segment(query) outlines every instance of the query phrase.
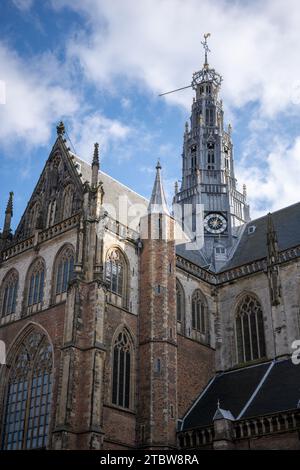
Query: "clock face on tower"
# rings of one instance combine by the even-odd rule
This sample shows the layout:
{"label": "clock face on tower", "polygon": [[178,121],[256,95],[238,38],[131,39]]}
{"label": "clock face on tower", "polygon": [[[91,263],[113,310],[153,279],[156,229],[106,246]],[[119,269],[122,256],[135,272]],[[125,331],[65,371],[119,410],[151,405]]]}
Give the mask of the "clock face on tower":
{"label": "clock face on tower", "polygon": [[218,234],[222,233],[226,230],[227,224],[226,218],[222,215],[218,213],[209,213],[204,219],[204,226],[207,231],[213,234]]}

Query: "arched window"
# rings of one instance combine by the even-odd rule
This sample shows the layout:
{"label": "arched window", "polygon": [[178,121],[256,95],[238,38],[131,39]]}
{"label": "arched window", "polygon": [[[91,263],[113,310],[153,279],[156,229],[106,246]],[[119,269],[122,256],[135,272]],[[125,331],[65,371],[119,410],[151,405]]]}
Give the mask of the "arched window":
{"label": "arched window", "polygon": [[48,205],[47,216],[46,224],[46,228],[48,228],[54,225],[55,224],[56,212],[56,201],[55,199],[51,201],[50,201]]}
{"label": "arched window", "polygon": [[26,296],[27,294],[26,301],[27,313],[28,313],[40,310],[42,308],[44,296],[45,272],[45,268],[44,263],[42,259],[38,259],[32,266],[28,272],[26,285],[27,289]]}
{"label": "arched window", "polygon": [[112,403],[118,406],[126,408],[132,408],[131,397],[132,393],[131,389],[132,385],[131,383],[132,363],[132,343],[128,333],[124,328],[118,335],[114,344],[113,349],[112,385]]}
{"label": "arched window", "polygon": [[68,185],[64,190],[63,197],[63,209],[62,218],[64,219],[69,218],[72,214],[73,199],[74,193],[74,189],[72,185]]}
{"label": "arched window", "polygon": [[36,201],[29,211],[27,219],[27,234],[28,236],[34,233],[35,229],[37,228],[38,220],[40,213],[41,208],[40,207],[40,203]]}
{"label": "arched window", "polygon": [[55,290],[54,297],[54,301],[57,302],[64,300],[67,290],[69,282],[72,280],[74,272],[74,251],[71,246],[67,246],[62,250],[57,259],[55,263],[54,284]]}
{"label": "arched window", "polygon": [[16,303],[18,287],[18,275],[17,271],[13,269],[13,270],[9,271],[4,279],[1,290],[1,312],[2,316],[6,316],[15,313],[16,307]]}
{"label": "arched window", "polygon": [[6,392],[3,419],[2,449],[12,450],[42,448],[46,447],[49,430],[49,424],[51,401],[52,348],[44,334],[33,329],[25,338],[19,347],[16,355],[11,365]]}
{"label": "arched window", "polygon": [[206,319],[206,307],[202,293],[198,290],[196,291],[195,291],[192,297],[192,329],[202,334],[202,335],[206,334],[207,330]]}
{"label": "arched window", "polygon": [[260,358],[265,356],[266,352],[263,316],[261,305],[257,299],[250,295],[246,295],[239,305],[238,305],[236,317],[236,345],[238,361],[239,363],[246,362]]}
{"label": "arched window", "polygon": [[107,255],[106,262],[106,280],[108,285],[108,289],[112,295],[110,295],[110,300],[116,303],[125,306],[127,301],[126,296],[127,270],[127,266],[123,253],[118,249],[116,248],[109,251]]}
{"label": "arched window", "polygon": [[185,329],[185,297],[184,290],[181,284],[177,278],[176,281],[176,305],[177,325],[177,331],[183,333],[184,333]]}

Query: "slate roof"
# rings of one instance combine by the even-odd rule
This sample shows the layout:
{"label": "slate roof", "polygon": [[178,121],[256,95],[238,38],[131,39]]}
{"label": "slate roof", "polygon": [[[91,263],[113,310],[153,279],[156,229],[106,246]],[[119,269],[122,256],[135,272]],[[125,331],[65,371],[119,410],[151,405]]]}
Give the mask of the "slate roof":
{"label": "slate roof", "polygon": [[211,425],[217,409],[217,405],[219,400],[221,408],[229,411],[235,419],[240,419],[247,418],[296,409],[300,398],[300,366],[294,365],[290,359],[286,359],[267,362],[221,373],[214,376],[206,388],[199,396],[183,419],[181,430],[186,430],[198,427],[203,427]]}
{"label": "slate roof", "polygon": [[[225,266],[222,267],[222,271],[237,267],[255,260],[261,259],[267,257],[267,227],[268,215],[256,219],[248,222],[246,226],[236,249],[232,257]],[[279,251],[294,247],[300,244],[300,202],[292,205],[272,213],[272,218],[278,241],[278,247]],[[255,227],[254,233],[248,233],[251,226]]]}
{"label": "slate roof", "polygon": [[186,244],[184,243],[185,244],[176,245],[176,254],[182,257],[196,265],[208,269],[208,263],[201,252],[196,250],[189,250],[186,248]]}
{"label": "slate roof", "polygon": [[[108,209],[109,214],[114,218],[122,222],[122,216],[119,215],[124,212],[119,206],[120,199],[127,195],[128,205],[129,207],[135,204],[139,206],[139,210],[143,207],[143,214],[146,214],[149,202],[148,200],[102,171],[99,171],[99,181],[102,181],[105,195],[104,198],[104,204],[112,205],[111,210]],[[80,171],[82,174],[82,180],[91,182],[91,168],[90,164],[79,158],[77,155],[73,154],[74,160],[80,164]],[[129,221],[130,227],[134,230],[138,230],[138,219],[137,215],[133,214]],[[114,215],[112,212],[112,207],[114,207],[116,212]],[[136,225],[132,225],[134,221]]]}

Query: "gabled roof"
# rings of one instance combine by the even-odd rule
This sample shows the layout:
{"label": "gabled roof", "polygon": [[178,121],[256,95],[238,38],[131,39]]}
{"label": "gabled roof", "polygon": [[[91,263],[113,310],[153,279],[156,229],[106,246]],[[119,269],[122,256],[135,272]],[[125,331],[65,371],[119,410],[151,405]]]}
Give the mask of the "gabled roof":
{"label": "gabled roof", "polygon": [[[221,271],[225,271],[259,259],[264,259],[267,255],[267,242],[268,220],[268,214],[264,216],[248,222],[243,232],[240,240],[232,258],[223,266]],[[292,205],[272,213],[272,221],[277,236],[278,246],[278,250],[281,251],[300,245],[300,202]]]}
{"label": "gabled roof", "polygon": [[[70,152],[66,145],[62,134],[57,137],[37,183],[34,189],[19,223],[15,232],[15,238],[23,238],[23,233],[25,220],[28,215],[28,212],[35,202],[41,202],[41,206],[45,203],[45,192],[51,192],[51,176],[47,172],[47,168],[49,164],[56,156],[58,153],[62,160],[64,169],[63,172],[63,183],[61,180],[60,184],[74,183],[73,184],[80,199],[83,194],[83,186],[79,175],[70,157]],[[45,207],[40,207],[43,215],[47,212]]]}
{"label": "gabled roof", "polygon": [[[138,231],[138,225],[139,223],[137,215],[132,211],[126,223],[123,221],[122,216],[124,216],[123,210],[124,206],[122,205],[126,198],[129,209],[135,205],[138,211],[140,211],[140,215],[146,214],[149,200],[129,188],[106,173],[101,170],[99,173],[98,181],[103,183],[104,197],[103,201],[105,208],[112,217],[125,225],[129,225],[131,229]],[[91,165],[74,154],[73,155],[75,164],[77,163],[81,166],[78,170],[82,175],[82,181],[86,181],[91,182],[92,172]]]}
{"label": "gabled roof", "polygon": [[218,374],[214,376],[207,388],[201,393],[183,419],[182,426],[182,430],[186,430],[198,427],[203,427],[212,425],[216,410],[216,405],[219,399],[222,406],[225,410],[229,410],[236,420],[296,409],[298,405],[300,397],[300,367],[293,364],[290,358],[282,360],[276,360],[237,369]]}
{"label": "gabled roof", "polygon": [[189,250],[188,248],[188,244],[182,243],[184,244],[176,245],[176,254],[198,266],[203,268],[208,269],[209,265],[207,261],[204,257],[200,250]]}

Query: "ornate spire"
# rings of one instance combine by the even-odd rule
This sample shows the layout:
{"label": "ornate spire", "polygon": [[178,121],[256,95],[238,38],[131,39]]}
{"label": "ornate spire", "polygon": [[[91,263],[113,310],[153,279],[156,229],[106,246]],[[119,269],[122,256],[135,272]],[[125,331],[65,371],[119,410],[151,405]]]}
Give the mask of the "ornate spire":
{"label": "ornate spire", "polygon": [[197,91],[198,87],[204,83],[209,83],[215,86],[216,89],[219,90],[222,80],[222,76],[209,66],[207,58],[207,54],[210,50],[207,43],[207,39],[210,35],[210,33],[206,33],[204,36],[204,41],[201,42],[204,48],[205,52],[205,59],[203,67],[200,71],[193,73],[191,85],[193,89]]}
{"label": "ornate spire", "polygon": [[210,50],[207,43],[207,38],[211,36],[211,34],[209,33],[205,33],[204,36],[204,41],[201,42],[205,51],[205,58],[204,67],[207,68],[208,66],[207,53],[211,51]]}
{"label": "ornate spire", "polygon": [[270,296],[272,305],[276,306],[280,304],[281,292],[281,285],[279,273],[279,265],[278,267],[279,255],[277,237],[271,213],[269,212],[267,222],[267,249],[268,253],[267,258],[268,262],[267,271],[269,280],[269,284]]}
{"label": "ornate spire", "polygon": [[179,192],[178,181],[175,181],[174,189],[175,193],[175,195]]}
{"label": "ornate spire", "polygon": [[151,197],[148,208],[148,213],[163,213],[169,215],[169,211],[162,182],[161,177],[161,165],[159,159],[156,166],[156,176]]}
{"label": "ornate spire", "polygon": [[5,218],[3,232],[3,236],[6,237],[10,234],[11,222],[11,221],[13,214],[13,197],[14,193],[12,192],[10,192],[8,201],[5,213]]}
{"label": "ornate spire", "polygon": [[94,149],[93,160],[92,165],[98,165],[99,167],[99,143],[95,143],[94,145]]}
{"label": "ornate spire", "polygon": [[94,144],[94,149],[92,165],[92,186],[97,186],[98,182],[99,163],[99,144],[97,143]]}
{"label": "ornate spire", "polygon": [[57,128],[57,135],[59,136],[63,136],[65,133],[65,127],[63,121],[59,121],[61,122],[57,125],[56,130]]}
{"label": "ornate spire", "polygon": [[269,264],[273,264],[277,262],[278,258],[278,245],[277,236],[274,225],[272,215],[271,213],[268,213],[267,226],[267,236],[268,256],[268,260]]}
{"label": "ornate spire", "polygon": [[9,193],[9,197],[5,213],[8,214],[14,215],[13,214],[13,198],[14,194],[15,193],[11,192]]}

